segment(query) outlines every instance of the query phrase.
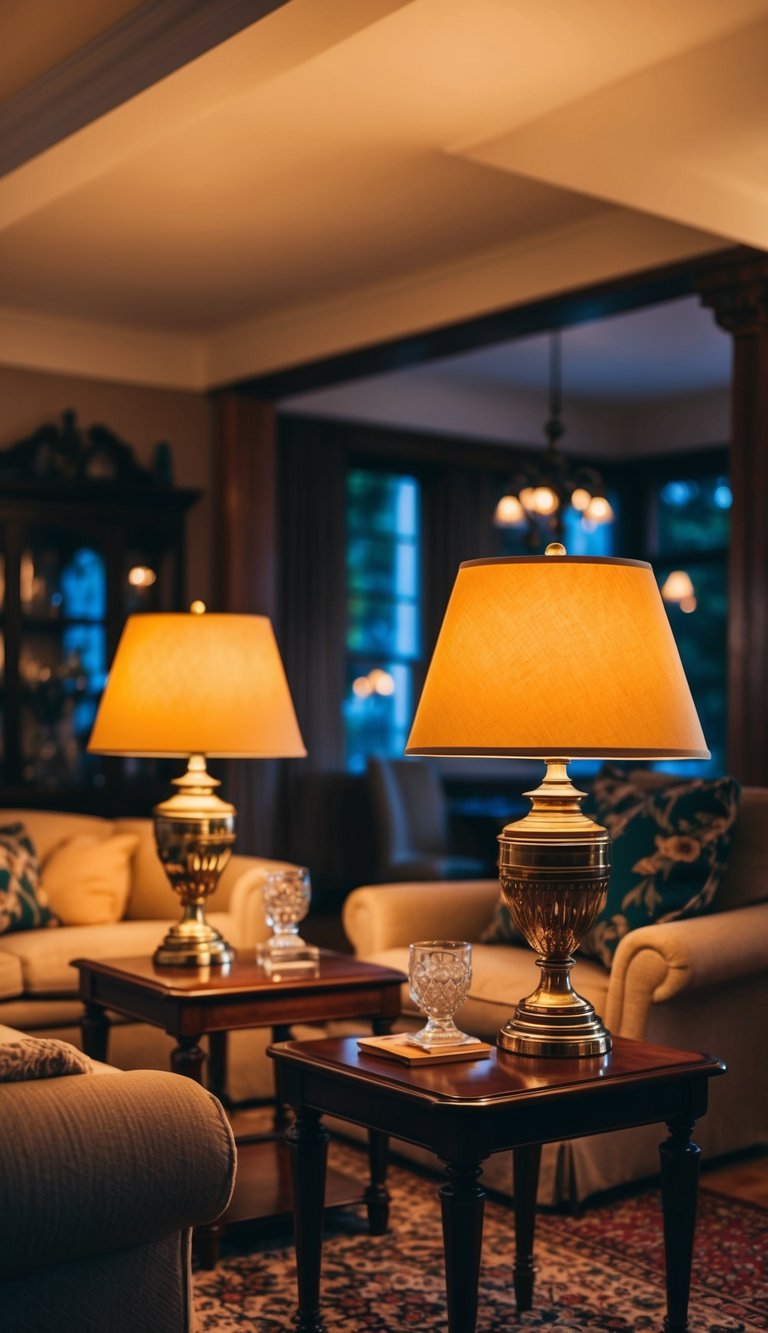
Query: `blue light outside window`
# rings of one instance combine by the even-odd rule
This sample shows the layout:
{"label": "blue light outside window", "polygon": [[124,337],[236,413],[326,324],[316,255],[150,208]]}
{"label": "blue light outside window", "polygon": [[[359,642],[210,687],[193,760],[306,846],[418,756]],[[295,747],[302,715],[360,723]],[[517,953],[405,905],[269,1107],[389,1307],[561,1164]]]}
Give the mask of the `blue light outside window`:
{"label": "blue light outside window", "polygon": [[656,769],[694,776],[717,775],[726,772],[726,693],[728,600],[727,595],[727,551],[730,537],[732,493],[727,475],[717,473],[671,479],[659,487],[656,497],[654,520],[654,567],[660,587],[672,570],[684,570],[690,577],[694,591],[693,605],[667,603],[668,615],[712,758],[708,761],[667,761],[655,763]]}
{"label": "blue light outside window", "polygon": [[421,653],[420,490],[417,480],[409,476],[355,468],[348,473],[346,499],[347,655],[345,698],[343,704],[347,765],[351,771],[364,772],[368,756],[396,757],[403,753],[413,712],[413,665]]}

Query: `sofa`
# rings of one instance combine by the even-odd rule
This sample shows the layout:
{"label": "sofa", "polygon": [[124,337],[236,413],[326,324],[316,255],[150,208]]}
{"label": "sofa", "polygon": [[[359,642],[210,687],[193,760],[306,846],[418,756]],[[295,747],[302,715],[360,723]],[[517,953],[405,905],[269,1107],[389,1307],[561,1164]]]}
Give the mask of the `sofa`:
{"label": "sofa", "polygon": [[[88,815],[13,808],[0,811],[0,825],[22,824],[32,839],[40,865],[43,890],[46,884],[46,866],[67,846],[73,850],[71,865],[77,866],[78,849],[92,842],[129,844],[127,898],[121,919],[103,924],[66,925],[28,930],[16,930],[0,935],[0,1023],[30,1033],[52,1035],[80,1045],[79,1020],[83,1008],[78,998],[78,977],[70,962],[76,957],[111,958],[152,954],[171,923],[180,917],[180,905],[157,856],[151,819],[107,819]],[[207,909],[207,917],[238,950],[248,952],[269,935],[264,916],[261,888],[266,874],[288,864],[234,853],[227,864]],[[235,1101],[269,1095],[273,1078],[264,1052],[271,1036],[268,1031],[231,1033],[229,1040],[228,1091]],[[168,1069],[172,1040],[158,1029],[117,1019],[111,1031],[108,1059],[121,1069]]]}
{"label": "sofa", "polygon": [[[641,927],[625,935],[618,945],[611,970],[588,958],[578,956],[572,975],[576,990],[590,999],[612,1033],[675,1048],[706,1050],[726,1060],[729,1073],[711,1089],[710,1109],[697,1130],[697,1140],[709,1159],[768,1142],[768,860],[768,789],[744,788],[728,865],[709,914]],[[461,1027],[491,1042],[519,999],[534,989],[537,979],[534,957],[527,945],[477,943],[493,915],[499,893],[498,880],[381,883],[356,889],[346,901],[342,920],[358,957],[407,971],[409,941],[440,937],[473,941],[473,976],[469,999],[457,1016]],[[651,1127],[544,1147],[538,1201],[543,1204],[577,1203],[598,1192],[657,1172],[658,1144],[665,1131]],[[509,1195],[512,1191],[511,1155],[499,1155],[485,1165],[485,1183]],[[405,986],[402,1004],[406,1021],[418,1022]]]}
{"label": "sofa", "polygon": [[[220,1103],[193,1081],[157,1071],[122,1072],[94,1063],[91,1072],[0,1083],[0,1117],[3,1127],[0,1172],[0,1328],[18,1333],[188,1333],[195,1327],[190,1268],[191,1227],[213,1221],[227,1208],[235,1177],[235,1144]],[[25,1034],[0,1026],[0,1043],[15,1042]]]}

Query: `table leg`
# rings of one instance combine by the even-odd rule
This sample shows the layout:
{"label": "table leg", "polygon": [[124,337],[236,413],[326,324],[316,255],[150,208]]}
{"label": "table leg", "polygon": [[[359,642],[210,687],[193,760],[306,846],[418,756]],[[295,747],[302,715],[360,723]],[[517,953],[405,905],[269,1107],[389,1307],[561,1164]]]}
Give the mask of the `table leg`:
{"label": "table leg", "polygon": [[482,1170],[481,1164],[443,1161],[447,1178],[440,1190],[441,1199],[449,1333],[474,1333],[477,1318],[478,1286],[481,1252],[485,1191],[478,1181]]}
{"label": "table leg", "polygon": [[205,1061],[205,1053],[199,1044],[199,1036],[195,1037],[180,1036],[178,1040],[178,1044],[171,1053],[171,1068],[172,1072],[189,1077],[202,1084],[203,1080],[203,1068]]}
{"label": "table leg", "polygon": [[102,1005],[86,1000],[80,1022],[82,1046],[84,1052],[88,1057],[103,1063],[107,1061],[110,1022]]}
{"label": "table leg", "polygon": [[285,1140],[289,1148],[294,1202],[294,1224],[299,1306],[294,1322],[298,1333],[326,1333],[319,1311],[319,1301],[327,1146],[329,1135],[318,1112],[303,1107],[297,1109],[295,1121],[285,1132]]}
{"label": "table leg", "polygon": [[666,1122],[671,1136],[660,1145],[662,1195],[666,1268],[667,1314],[663,1326],[665,1333],[689,1333],[688,1307],[697,1203],[700,1149],[691,1139],[693,1121],[687,1118]]}
{"label": "table leg", "polygon": [[209,1089],[225,1107],[230,1107],[230,1100],[227,1093],[228,1032],[211,1032],[208,1037],[209,1048],[208,1063],[208,1083]]}
{"label": "table leg", "polygon": [[388,1165],[389,1136],[380,1132],[369,1129],[369,1147],[370,1183],[364,1194],[364,1199],[367,1209],[369,1228],[371,1235],[384,1235],[388,1227],[390,1196],[386,1185]]}
{"label": "table leg", "polygon": [[537,1191],[541,1153],[541,1145],[529,1145],[513,1150],[515,1236],[516,1246],[514,1270],[514,1287],[518,1314],[532,1309],[534,1281],[536,1270],[534,1259],[534,1241]]}

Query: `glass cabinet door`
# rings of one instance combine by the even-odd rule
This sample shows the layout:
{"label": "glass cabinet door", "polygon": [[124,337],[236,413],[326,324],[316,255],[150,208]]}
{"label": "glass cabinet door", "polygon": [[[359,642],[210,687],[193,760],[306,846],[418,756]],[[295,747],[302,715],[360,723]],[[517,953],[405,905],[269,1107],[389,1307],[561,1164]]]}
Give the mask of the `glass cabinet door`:
{"label": "glass cabinet door", "polygon": [[22,783],[46,787],[88,784],[99,762],[86,755],[85,749],[106,678],[108,658],[107,627],[108,566],[106,553],[90,538],[82,539],[70,530],[47,529],[28,532],[21,552],[19,570],[20,630],[18,663],[20,702],[20,751]]}

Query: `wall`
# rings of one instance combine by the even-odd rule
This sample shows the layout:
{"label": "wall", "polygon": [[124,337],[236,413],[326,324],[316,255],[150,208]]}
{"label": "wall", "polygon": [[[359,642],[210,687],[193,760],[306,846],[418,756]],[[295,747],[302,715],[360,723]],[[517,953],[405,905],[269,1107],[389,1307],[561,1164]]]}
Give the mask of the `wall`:
{"label": "wall", "polygon": [[203,493],[187,519],[187,586],[190,595],[210,602],[212,591],[213,508],[212,499],[213,464],[212,409],[208,398],[198,393],[121,385],[0,366],[0,448],[5,448],[28,435],[45,422],[56,420],[65,409],[72,408],[77,414],[80,426],[86,428],[97,423],[106,425],[133,447],[140,463],[150,464],[155,443],[165,439],[172,447],[175,485],[200,489]]}

